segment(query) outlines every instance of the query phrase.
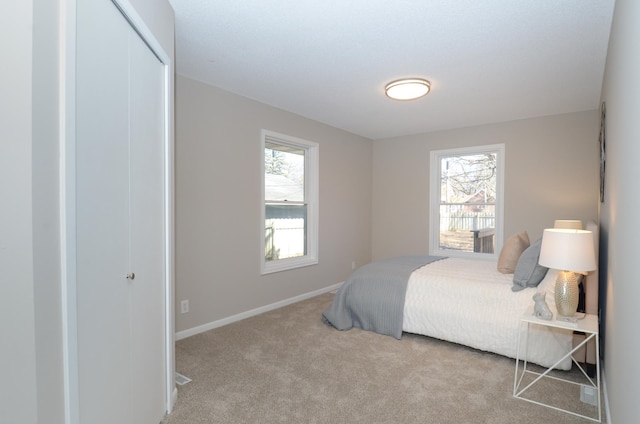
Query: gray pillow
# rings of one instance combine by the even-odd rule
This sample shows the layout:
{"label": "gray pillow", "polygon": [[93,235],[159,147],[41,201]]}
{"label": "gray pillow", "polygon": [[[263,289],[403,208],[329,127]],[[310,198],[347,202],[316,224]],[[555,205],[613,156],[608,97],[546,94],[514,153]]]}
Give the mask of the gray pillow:
{"label": "gray pillow", "polygon": [[542,239],[540,238],[526,249],[524,251],[520,256],[516,265],[513,281],[512,291],[516,292],[522,290],[527,287],[537,287],[544,278],[549,268],[540,265],[538,264]]}

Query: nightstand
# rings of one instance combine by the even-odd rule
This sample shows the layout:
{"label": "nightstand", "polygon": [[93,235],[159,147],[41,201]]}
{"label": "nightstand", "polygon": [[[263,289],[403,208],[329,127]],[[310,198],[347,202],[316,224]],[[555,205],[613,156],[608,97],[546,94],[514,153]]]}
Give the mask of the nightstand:
{"label": "nightstand", "polygon": [[[532,306],[520,319],[520,324],[517,345],[513,397],[517,398],[571,414],[597,422],[601,422],[600,364],[599,341],[599,333],[598,316],[587,314],[581,319],[574,323],[555,319],[557,315],[551,320],[540,319],[533,315]],[[531,370],[527,361],[529,331],[532,324],[556,328],[565,329],[585,334],[585,339],[559,359],[542,373]],[[582,393],[588,391],[596,396],[597,418],[523,397],[523,394],[535,384],[545,378],[581,386]],[[584,368],[574,359],[573,354],[588,343],[591,339],[595,340],[596,352],[596,374],[595,379],[590,378]],[[550,374],[554,368],[570,356],[573,363],[577,367],[584,377],[584,384]],[[524,386],[523,379],[528,373],[538,377]],[[523,346],[521,346],[521,340],[524,336]],[[520,370],[520,361],[524,362]],[[524,359],[520,359],[521,355]]]}

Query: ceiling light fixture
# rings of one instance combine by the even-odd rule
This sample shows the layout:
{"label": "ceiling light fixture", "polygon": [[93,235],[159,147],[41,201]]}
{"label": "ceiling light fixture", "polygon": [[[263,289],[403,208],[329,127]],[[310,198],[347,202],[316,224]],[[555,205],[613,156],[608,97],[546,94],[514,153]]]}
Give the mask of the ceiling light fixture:
{"label": "ceiling light fixture", "polygon": [[430,92],[430,82],[424,79],[418,78],[407,78],[390,82],[385,87],[385,92],[388,97],[395,100],[413,100],[424,96]]}

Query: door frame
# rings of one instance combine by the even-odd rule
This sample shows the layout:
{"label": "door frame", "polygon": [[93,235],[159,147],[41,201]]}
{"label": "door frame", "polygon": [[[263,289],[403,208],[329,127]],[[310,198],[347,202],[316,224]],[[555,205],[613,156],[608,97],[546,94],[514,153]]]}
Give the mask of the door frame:
{"label": "door frame", "polygon": [[[76,259],[77,252],[76,239],[76,200],[75,196],[76,178],[76,140],[75,135],[76,117],[76,31],[75,27],[77,2],[82,0],[60,0],[60,71],[59,75],[60,99],[60,207],[61,297],[63,348],[64,404],[65,424],[79,424],[78,336],[77,332]],[[164,322],[165,332],[165,406],[167,414],[171,412],[177,396],[174,374],[174,265],[175,261],[174,242],[174,120],[174,93],[173,64],[170,56],[164,49],[132,5],[129,0],[103,0],[112,2],[162,64],[164,71],[164,122],[164,221],[165,235],[164,246],[165,268],[164,294],[165,300]]]}

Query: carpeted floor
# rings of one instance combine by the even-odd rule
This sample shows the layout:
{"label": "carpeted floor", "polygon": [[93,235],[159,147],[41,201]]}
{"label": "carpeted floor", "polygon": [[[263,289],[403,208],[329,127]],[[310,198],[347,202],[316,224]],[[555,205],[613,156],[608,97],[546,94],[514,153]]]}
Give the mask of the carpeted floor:
{"label": "carpeted floor", "polygon": [[[431,423],[437,424],[458,423],[532,424],[537,423],[587,423],[591,421],[518,399],[512,397],[515,360],[422,336],[405,334],[401,340],[355,329],[343,333],[321,323],[321,314],[331,303],[334,295],[326,294],[182,340],[176,344],[176,371],[192,379],[190,383],[178,387],[178,398],[174,412],[164,420],[163,424],[226,423]],[[548,380],[530,395],[560,406],[576,408],[582,414],[597,416],[596,407],[580,402],[578,386]]]}

